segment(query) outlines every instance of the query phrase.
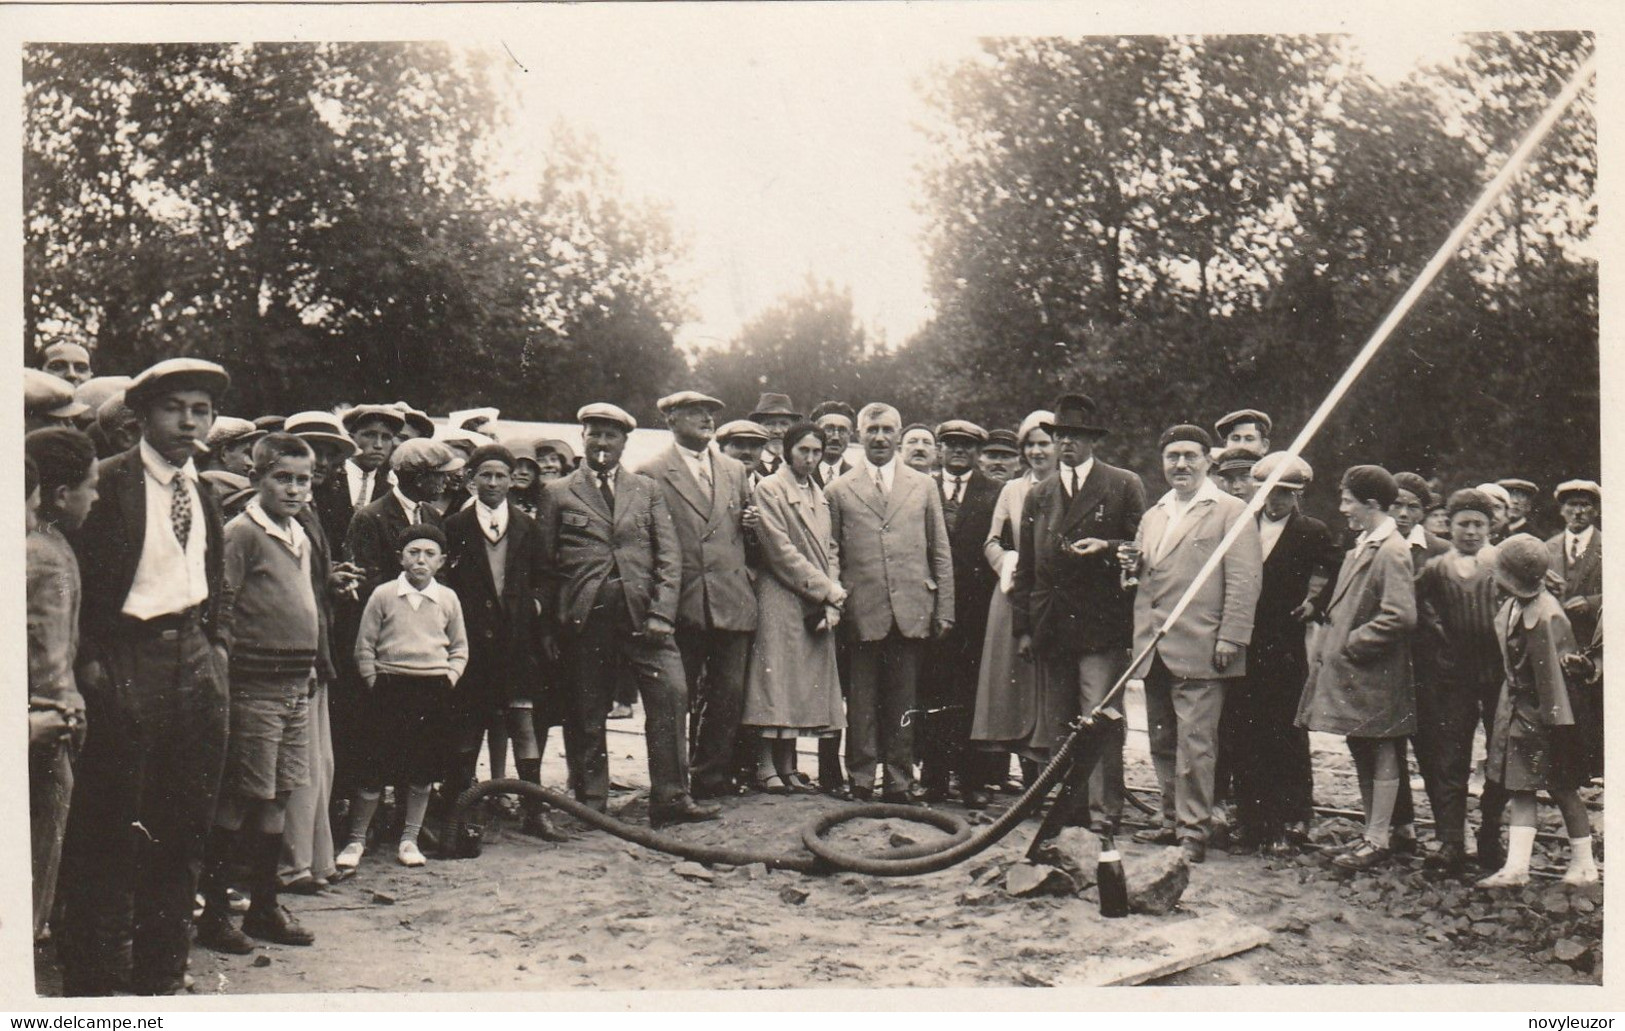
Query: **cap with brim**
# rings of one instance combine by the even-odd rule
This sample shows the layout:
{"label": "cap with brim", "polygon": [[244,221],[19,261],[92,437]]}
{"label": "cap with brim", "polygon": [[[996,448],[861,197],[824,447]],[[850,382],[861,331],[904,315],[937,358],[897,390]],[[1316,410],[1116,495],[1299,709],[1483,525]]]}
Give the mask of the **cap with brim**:
{"label": "cap with brim", "polygon": [[1245,448],[1233,447],[1223,451],[1217,456],[1216,463],[1217,471],[1221,474],[1241,472],[1250,472],[1258,463],[1260,456],[1255,452]]}
{"label": "cap with brim", "polygon": [[987,441],[983,448],[984,454],[1020,454],[1017,434],[1012,430],[1000,428],[989,431]]}
{"label": "cap with brim", "polygon": [[124,395],[121,391],[106,399],[98,408],[96,414],[97,424],[104,433],[109,433],[121,423],[135,415],[126,403]]}
{"label": "cap with brim", "polygon": [[74,391],[74,399],[85,404],[93,411],[97,410],[108,398],[125,390],[132,380],[129,376],[98,376],[80,384]]}
{"label": "cap with brim", "polygon": [[1267,436],[1272,431],[1272,419],[1264,412],[1254,409],[1244,409],[1226,414],[1215,425],[1215,430],[1218,436],[1222,438],[1228,437],[1230,430],[1237,424],[1251,422],[1259,424],[1262,428],[1263,435]]}
{"label": "cap with brim", "polygon": [[689,406],[702,406],[715,411],[727,407],[720,400],[693,390],[684,390],[665,396],[656,402],[657,409],[664,415],[676,409]]}
{"label": "cap with brim", "polygon": [[589,421],[600,421],[618,425],[628,432],[637,428],[636,419],[623,409],[611,403],[595,402],[584,406],[577,411],[577,421],[584,424]]}
{"label": "cap with brim", "polygon": [[283,430],[313,443],[322,441],[340,448],[353,455],[358,449],[346,432],[338,417],[329,412],[314,410],[289,415],[284,422]]}
{"label": "cap with brim", "polygon": [[1290,455],[1286,452],[1273,452],[1258,459],[1251,469],[1251,476],[1260,484],[1265,483],[1278,467],[1287,466],[1277,481],[1277,486],[1295,490],[1302,490],[1313,482],[1313,472],[1311,466],[1299,456]]}
{"label": "cap with brim", "polygon": [[230,379],[224,368],[213,362],[196,358],[182,357],[160,361],[137,375],[125,390],[126,400],[132,409],[139,410],[166,393],[187,390],[200,390],[209,394],[216,402],[230,386]]}
{"label": "cap with brim", "polygon": [[496,443],[493,438],[475,431],[453,426],[442,427],[436,426],[431,436],[435,440],[469,451]]}
{"label": "cap with brim", "polygon": [[985,444],[988,438],[988,433],[983,427],[966,420],[949,420],[936,426],[935,435],[940,442],[952,438],[967,440],[977,444]]}
{"label": "cap with brim", "polygon": [[822,401],[813,408],[808,419],[815,424],[825,417],[831,415],[837,415],[845,418],[848,423],[855,426],[856,422],[856,413],[850,405],[842,401],[836,400]]}
{"label": "cap with brim", "polygon": [[1525,479],[1517,478],[1506,478],[1496,481],[1499,486],[1508,491],[1518,491],[1533,497],[1537,496],[1539,492],[1538,486],[1534,483]]}
{"label": "cap with brim", "polygon": [[1510,506],[1511,498],[1509,493],[1497,483],[1482,483],[1473,488],[1488,495],[1498,501],[1504,506]]}
{"label": "cap with brim", "polygon": [[1096,402],[1087,395],[1079,393],[1068,393],[1060,396],[1054,403],[1050,420],[1042,424],[1042,428],[1052,433],[1058,430],[1069,430],[1103,436],[1109,431],[1100,423]]}
{"label": "cap with brim", "polygon": [[405,426],[405,419],[402,412],[392,406],[373,404],[364,404],[352,408],[344,412],[341,417],[341,423],[344,429],[353,436],[360,425],[370,420],[380,420],[390,425],[392,433],[397,432]]}
{"label": "cap with brim", "polygon": [[254,423],[248,420],[230,416],[217,416],[209,431],[206,440],[209,450],[216,451],[227,447],[254,442],[267,433],[255,427]]}
{"label": "cap with brim", "polygon": [[538,457],[545,452],[551,452],[558,455],[569,463],[574,464],[578,459],[573,447],[566,441],[559,439],[544,439],[536,442],[535,447],[535,452]]}
{"label": "cap with brim", "polygon": [[751,420],[734,420],[718,428],[715,435],[718,442],[724,442],[735,439],[755,439],[765,443],[769,438],[767,430],[759,424]]}
{"label": "cap with brim", "polygon": [[75,400],[73,385],[58,377],[33,368],[24,368],[25,412],[31,415],[43,415],[62,418],[71,418],[89,411],[89,406]]}
{"label": "cap with brim", "polygon": [[1561,503],[1567,495],[1580,494],[1590,496],[1596,503],[1601,504],[1601,492],[1600,485],[1595,481],[1579,479],[1562,482],[1554,491],[1554,498]]}
{"label": "cap with brim", "polygon": [[399,474],[409,474],[421,472],[455,472],[465,465],[465,459],[445,443],[426,438],[413,438],[396,446],[390,456],[390,468]]}
{"label": "cap with brim", "polygon": [[1544,589],[1545,576],[1550,566],[1548,549],[1542,541],[1530,534],[1515,534],[1496,546],[1493,571],[1497,583],[1510,594],[1522,599],[1534,598]]}
{"label": "cap with brim", "polygon": [[470,422],[481,424],[495,421],[499,418],[500,410],[494,407],[482,407],[478,408],[450,412],[447,417],[447,423],[454,428],[463,428]]}
{"label": "cap with brim", "polygon": [[435,424],[426,413],[413,407],[409,403],[402,401],[396,401],[391,407],[398,411],[403,418],[405,427],[409,427],[421,437],[431,437],[435,431]]}
{"label": "cap with brim", "polygon": [[755,410],[746,417],[748,421],[759,422],[764,417],[788,417],[799,420],[803,415],[796,411],[788,395],[771,392],[764,392],[760,396]]}
{"label": "cap with brim", "polygon": [[287,419],[280,415],[266,414],[252,420],[256,428],[269,432],[278,432],[284,429]]}
{"label": "cap with brim", "polygon": [[199,473],[199,478],[210,484],[223,492],[243,491],[251,487],[250,480],[245,476],[225,470],[211,469]]}

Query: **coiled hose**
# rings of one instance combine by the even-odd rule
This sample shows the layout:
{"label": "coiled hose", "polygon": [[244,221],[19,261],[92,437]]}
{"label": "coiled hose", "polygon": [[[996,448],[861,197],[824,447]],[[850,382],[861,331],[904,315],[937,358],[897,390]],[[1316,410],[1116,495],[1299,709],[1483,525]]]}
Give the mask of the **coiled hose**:
{"label": "coiled hose", "polygon": [[[483,796],[500,793],[515,793],[547,803],[589,825],[646,848],[701,863],[720,863],[738,866],[761,863],[769,868],[819,875],[845,871],[884,877],[915,876],[944,870],[982,852],[1002,839],[1037,808],[1072,763],[1080,739],[1095,723],[1086,719],[1056,750],[1045,767],[1008,809],[975,834],[959,816],[938,810],[891,804],[866,804],[822,813],[804,825],[801,836],[806,852],[780,853],[693,843],[615,819],[564,794],[529,782],[504,778],[483,782],[464,791],[458,798],[451,818],[459,840],[466,834],[468,810]],[[902,820],[930,825],[949,833],[949,839],[894,849],[882,857],[841,852],[825,839],[830,830],[842,823],[864,818]]]}

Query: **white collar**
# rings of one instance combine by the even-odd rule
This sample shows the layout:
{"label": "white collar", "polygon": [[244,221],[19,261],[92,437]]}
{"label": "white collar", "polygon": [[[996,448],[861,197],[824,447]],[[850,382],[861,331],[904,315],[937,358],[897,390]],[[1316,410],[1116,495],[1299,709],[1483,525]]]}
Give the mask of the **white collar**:
{"label": "white collar", "polygon": [[1069,467],[1057,460],[1056,475],[1064,475],[1066,470],[1071,470],[1074,476],[1073,483],[1080,486],[1085,482],[1092,471],[1095,461],[1092,456],[1075,467]]}
{"label": "white collar", "polygon": [[302,552],[307,536],[297,520],[290,518],[285,526],[279,525],[265,512],[257,495],[248,502],[244,510],[247,516],[259,526],[270,536],[284,545],[297,557],[302,556]]}
{"label": "white collar", "polygon": [[196,484],[198,477],[194,462],[189,458],[183,465],[178,467],[172,464],[165,458],[143,437],[139,443],[141,459],[147,473],[165,487],[170,487],[176,472],[184,473],[189,481]]}
{"label": "white collar", "polygon": [[1201,484],[1188,503],[1181,503],[1178,499],[1177,492],[1171,489],[1158,500],[1157,505],[1166,508],[1170,514],[1183,509],[1187,510],[1200,502],[1209,500],[1216,501],[1228,496],[1222,492],[1210,477],[1204,476]]}
{"label": "white collar", "polygon": [[1397,526],[1393,518],[1384,514],[1375,527],[1362,533],[1356,540],[1356,546],[1379,543],[1397,532]]}
{"label": "white collar", "polygon": [[1594,525],[1587,527],[1583,532],[1576,534],[1565,528],[1564,533],[1567,543],[1572,546],[1577,541],[1582,551],[1588,547],[1595,529]]}
{"label": "white collar", "polygon": [[1417,547],[1426,547],[1428,543],[1427,538],[1426,531],[1422,524],[1418,522],[1406,537],[1407,542],[1412,546]]}
{"label": "white collar", "polygon": [[884,465],[875,465],[866,453],[863,458],[864,465],[870,470],[871,474],[878,473],[889,475],[895,468],[897,460],[895,456]]}
{"label": "white collar", "polygon": [[509,504],[505,498],[496,508],[489,508],[475,496],[473,502],[481,530],[489,538],[489,530],[491,526],[496,525],[498,541],[505,533],[509,520]]}
{"label": "white collar", "polygon": [[439,604],[441,592],[446,589],[438,581],[432,579],[426,588],[419,590],[411,582],[404,570],[396,579],[396,593],[398,597],[405,598],[415,595]]}
{"label": "white collar", "polygon": [[689,460],[694,463],[704,464],[709,457],[709,445],[705,446],[698,450],[692,450],[674,441],[674,446]]}
{"label": "white collar", "polygon": [[392,487],[392,493],[407,515],[409,522],[415,522],[418,510],[422,503],[413,501],[405,496],[397,486]]}

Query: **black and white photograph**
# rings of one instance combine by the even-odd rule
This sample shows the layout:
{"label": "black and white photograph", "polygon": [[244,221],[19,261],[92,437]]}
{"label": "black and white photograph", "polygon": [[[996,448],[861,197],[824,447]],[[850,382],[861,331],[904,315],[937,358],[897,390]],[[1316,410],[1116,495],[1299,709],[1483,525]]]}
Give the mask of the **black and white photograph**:
{"label": "black and white photograph", "polygon": [[838,990],[853,1008],[1152,1006],[1237,1007],[1232,989],[1359,989],[1324,1008],[1393,1007],[1391,987],[1455,989],[1451,1007],[1520,1009],[1548,990],[1573,1012],[1609,1010],[1604,974],[1604,353],[1600,343],[1599,62],[1620,21],[1600,5],[1553,5],[1506,24],[1461,9],[1245,18],[1002,3],[226,6],[27,6],[9,32],[11,301],[24,409],[28,831],[6,855],[7,935],[33,941],[8,993],[21,1011],[122,996],[170,997],[164,1007],[432,1007],[438,997],[665,998],[668,1007],[798,1007],[785,991]]}

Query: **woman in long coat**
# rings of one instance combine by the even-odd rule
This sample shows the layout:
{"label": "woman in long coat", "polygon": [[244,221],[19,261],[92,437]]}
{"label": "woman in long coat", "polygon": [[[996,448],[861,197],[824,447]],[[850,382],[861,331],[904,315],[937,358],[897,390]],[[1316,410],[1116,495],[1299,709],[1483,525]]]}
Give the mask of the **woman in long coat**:
{"label": "woman in long coat", "polygon": [[1041,425],[1054,419],[1049,411],[1034,411],[1021,423],[1017,441],[1028,468],[1025,474],[1006,483],[996,503],[988,539],[984,545],[984,557],[1000,579],[990,602],[971,735],[978,748],[996,753],[1016,752],[1026,762],[1037,761],[1047,753],[1034,742],[1048,740],[1047,720],[1042,717],[1042,694],[1039,683],[1040,663],[1024,661],[1017,655],[1009,597],[1017,554],[1016,543],[1023,505],[1030,488],[1055,470],[1054,439]]}
{"label": "woman in long coat", "polygon": [[1318,636],[1297,718],[1299,727],[1346,736],[1356,766],[1367,820],[1366,837],[1333,861],[1348,869],[1367,869],[1390,858],[1389,830],[1401,780],[1400,758],[1405,739],[1416,732],[1415,695],[1410,639],[1417,617],[1410,546],[1386,511],[1399,494],[1393,475],[1378,466],[1354,466],[1344,473],[1339,508],[1359,537],[1342,564],[1326,616],[1327,623]]}
{"label": "woman in long coat", "polygon": [[812,473],[823,452],[824,432],[808,422],[793,426],[784,436],[784,463],[755,487],[754,501],[760,520],[756,531],[765,572],[755,582],[759,622],[751,651],[742,726],[761,738],[756,786],[770,793],[816,793],[817,789],[796,767],[796,738],[831,736],[844,728],[845,721],[836,662],[835,629],[846,594],[839,580],[839,563],[828,504]]}

